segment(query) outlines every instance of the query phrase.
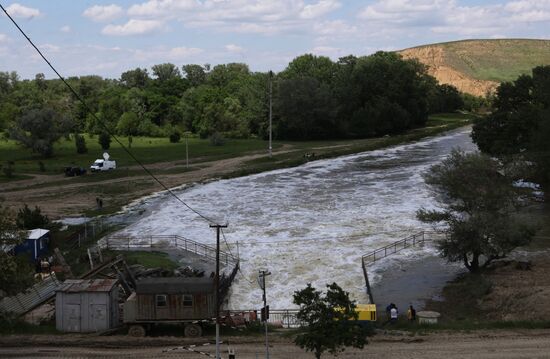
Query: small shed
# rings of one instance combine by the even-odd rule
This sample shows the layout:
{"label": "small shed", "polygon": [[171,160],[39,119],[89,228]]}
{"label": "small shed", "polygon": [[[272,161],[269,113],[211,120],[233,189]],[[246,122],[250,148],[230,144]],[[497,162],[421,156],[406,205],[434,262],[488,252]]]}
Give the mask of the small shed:
{"label": "small shed", "polygon": [[88,279],[86,280],[66,280],[61,288],[56,291],[56,299],[55,303],[56,311],[56,329],[65,332],[97,332],[113,328],[119,325],[118,288],[118,280],[114,279]]}
{"label": "small shed", "polygon": [[199,278],[171,277],[147,278],[139,280],[136,284],[136,291],[128,299],[124,307],[124,319],[125,323],[138,322],[177,321],[187,321],[205,319],[209,319],[215,316],[215,290],[212,278],[204,277]]}
{"label": "small shed", "polygon": [[13,250],[15,255],[22,253],[28,253],[32,261],[36,261],[39,257],[47,252],[50,236],[50,230],[37,228],[32,230],[28,231],[26,239],[22,243],[15,246]]}

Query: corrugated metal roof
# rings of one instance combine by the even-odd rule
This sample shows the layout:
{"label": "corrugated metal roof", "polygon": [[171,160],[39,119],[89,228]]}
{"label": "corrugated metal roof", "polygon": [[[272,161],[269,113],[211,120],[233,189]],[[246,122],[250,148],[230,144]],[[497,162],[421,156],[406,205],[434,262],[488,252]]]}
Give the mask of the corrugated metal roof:
{"label": "corrugated metal roof", "polygon": [[61,288],[56,291],[63,292],[110,292],[117,283],[118,283],[118,279],[69,279],[64,282]]}
{"label": "corrugated metal roof", "polygon": [[24,314],[38,305],[51,298],[55,295],[55,291],[63,284],[58,281],[54,273],[40,282],[34,285],[27,291],[11,297],[3,298],[0,302],[0,310],[11,312],[18,314]]}
{"label": "corrugated metal roof", "polygon": [[50,232],[48,231],[50,230],[37,228],[38,229],[35,229],[28,231],[27,239],[36,239],[40,238]]}
{"label": "corrugated metal roof", "polygon": [[204,277],[199,278],[193,277],[194,278],[176,277],[163,277],[157,278],[152,277],[148,278],[144,278],[136,282],[136,292],[139,294],[181,294],[204,293],[209,293],[214,292],[214,282],[212,278]]}

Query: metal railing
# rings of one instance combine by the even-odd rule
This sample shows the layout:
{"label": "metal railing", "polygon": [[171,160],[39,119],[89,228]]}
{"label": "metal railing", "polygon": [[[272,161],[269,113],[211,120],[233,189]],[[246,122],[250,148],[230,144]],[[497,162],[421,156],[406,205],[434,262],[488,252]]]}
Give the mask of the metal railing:
{"label": "metal railing", "polygon": [[[300,322],[297,317],[299,310],[297,309],[270,309],[269,314],[268,323],[274,325],[281,326],[285,328],[298,328],[304,325],[304,323]],[[248,321],[253,322],[258,322],[261,320],[260,315],[260,310],[230,310],[223,313],[227,313],[232,316],[236,315],[245,317]],[[253,313],[253,318],[251,317],[250,313]]]}
{"label": "metal railing", "polygon": [[367,268],[369,265],[407,248],[419,245],[424,245],[425,242],[432,241],[440,236],[444,233],[421,231],[410,236],[370,252],[362,256],[361,263],[365,281],[367,294],[369,298],[370,303],[374,305],[374,301],[368,275]]}
{"label": "metal railing", "polygon": [[405,238],[393,243],[377,249],[366,254],[362,256],[362,261],[363,265],[367,266],[371,264],[392,254],[394,254],[404,249],[414,246],[419,245],[423,245],[426,241],[426,232],[422,231]]}
{"label": "metal railing", "polygon": [[[202,256],[212,260],[216,260],[216,248],[178,235],[152,235],[150,236],[135,237],[123,236],[109,236],[101,240],[98,244],[103,248],[114,250],[128,250],[145,249],[158,250],[176,248]],[[220,263],[227,265],[234,265],[238,263],[239,259],[226,252],[220,251]]]}

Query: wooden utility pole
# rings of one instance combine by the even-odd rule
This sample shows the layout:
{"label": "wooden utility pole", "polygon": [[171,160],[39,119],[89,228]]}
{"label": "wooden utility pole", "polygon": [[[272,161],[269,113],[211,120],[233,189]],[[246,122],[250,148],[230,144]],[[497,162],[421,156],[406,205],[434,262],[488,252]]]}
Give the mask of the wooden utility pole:
{"label": "wooden utility pole", "polygon": [[220,329],[219,310],[220,306],[219,289],[219,269],[220,257],[219,259],[220,253],[220,232],[222,228],[227,228],[228,226],[227,224],[223,225],[215,224],[211,224],[209,228],[216,228],[217,235],[216,236],[216,261],[215,284],[215,288],[216,322],[216,359],[220,359],[220,337],[219,333]]}
{"label": "wooden utility pole", "polygon": [[259,273],[258,281],[263,291],[263,304],[264,304],[262,312],[263,312],[262,320],[264,321],[265,331],[265,343],[266,355],[266,359],[269,359],[269,355],[268,332],[268,327],[269,307],[267,306],[266,291],[266,284],[265,280],[266,276],[271,275],[271,272],[264,270],[260,270]]}

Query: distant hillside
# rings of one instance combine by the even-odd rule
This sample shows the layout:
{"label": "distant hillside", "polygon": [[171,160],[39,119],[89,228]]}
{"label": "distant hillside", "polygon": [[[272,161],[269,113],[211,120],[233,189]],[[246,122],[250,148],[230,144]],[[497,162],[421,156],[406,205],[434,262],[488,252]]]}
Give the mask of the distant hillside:
{"label": "distant hillside", "polygon": [[498,39],[496,40],[468,40],[428,45],[416,47],[398,51],[405,58],[415,58],[429,67],[430,74],[437,78],[439,82],[456,86],[460,91],[478,96],[483,96],[495,89],[500,82],[513,80],[522,74],[529,74],[532,68],[541,65],[550,65],[550,40],[510,39]]}

